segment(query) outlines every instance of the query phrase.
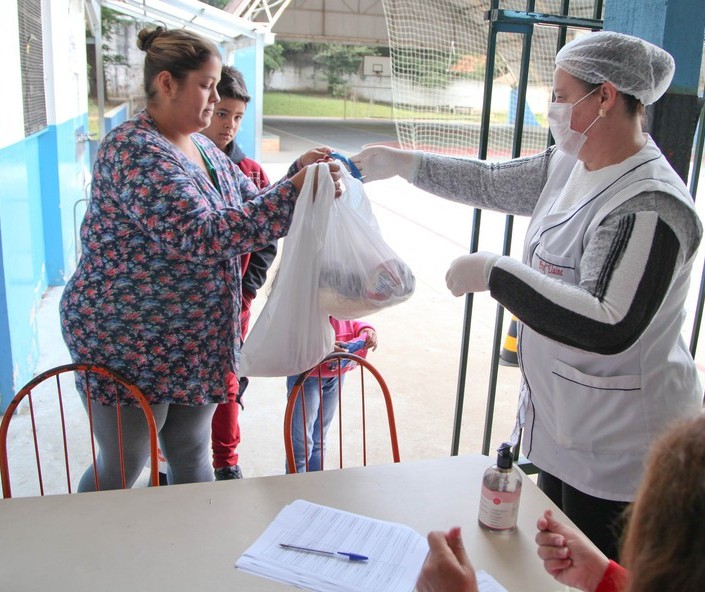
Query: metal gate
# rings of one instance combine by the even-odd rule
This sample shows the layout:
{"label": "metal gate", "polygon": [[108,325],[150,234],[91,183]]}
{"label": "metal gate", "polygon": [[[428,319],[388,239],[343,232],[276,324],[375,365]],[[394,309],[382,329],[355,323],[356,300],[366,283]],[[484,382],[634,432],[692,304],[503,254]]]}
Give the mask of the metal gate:
{"label": "metal gate", "polygon": [[[415,0],[385,0],[384,5],[390,37],[394,94],[395,120],[401,147],[493,160],[523,156],[544,150],[552,142],[547,127],[532,110],[528,98],[537,87],[550,90],[555,54],[565,44],[569,30],[602,30],[603,0],[525,0],[507,1],[491,0],[443,0],[423,4]],[[486,34],[483,90],[479,121],[473,118],[474,105],[456,101],[457,94],[440,89],[449,85],[449,73],[461,73],[472,68],[472,54],[479,54],[478,40]],[[507,331],[504,307],[496,305],[482,445],[483,454],[489,453],[503,339]],[[465,301],[462,339],[458,374],[451,454],[458,455],[468,372],[474,298],[470,293]],[[700,280],[692,318],[687,320],[684,333],[694,357],[699,339],[705,288],[704,273]],[[705,138],[705,116],[701,113],[693,154],[689,188],[694,198],[697,192]],[[494,107],[496,80],[511,77],[510,116],[507,122],[498,121]],[[473,212],[469,252],[479,251],[483,212],[476,208]],[[502,255],[510,255],[515,222],[513,216],[505,216]],[[444,61],[446,72],[436,65]],[[507,10],[506,6],[515,6],[520,10]],[[702,265],[697,259],[694,268]],[[698,282],[694,273],[693,284]]]}
{"label": "metal gate", "polygon": [[[551,30],[555,38],[555,52],[565,44],[567,30],[572,29],[601,30],[603,23],[601,19],[603,7],[602,0],[595,0],[590,17],[569,16],[570,1],[562,0],[560,14],[543,14],[535,12],[536,0],[526,0],[524,11],[501,10],[499,0],[492,0],[490,10],[484,15],[488,23],[487,50],[478,157],[486,160],[490,151],[490,126],[498,40],[503,36],[512,36],[520,50],[516,97],[511,142],[511,158],[526,155],[526,143],[537,142],[535,137],[525,140],[526,116],[532,116],[527,106],[527,94],[536,30]],[[458,455],[459,449],[467,375],[470,334],[473,323],[473,293],[466,296],[451,450],[451,455]],[[482,453],[489,454],[492,433],[497,383],[505,324],[505,309],[498,303],[495,316],[490,371],[485,414]],[[705,142],[705,112],[701,112],[694,147],[689,186],[692,196],[696,198]],[[690,350],[695,358],[702,318],[705,296],[705,268],[702,268],[693,318],[683,330],[690,330]],[[474,209],[469,252],[477,251],[481,232],[482,210]],[[510,255],[514,222],[513,216],[506,216],[502,255]],[[534,467],[525,459],[519,459],[525,469],[531,471]],[[541,149],[551,144],[550,134],[546,133]],[[693,285],[698,282],[694,274]]]}

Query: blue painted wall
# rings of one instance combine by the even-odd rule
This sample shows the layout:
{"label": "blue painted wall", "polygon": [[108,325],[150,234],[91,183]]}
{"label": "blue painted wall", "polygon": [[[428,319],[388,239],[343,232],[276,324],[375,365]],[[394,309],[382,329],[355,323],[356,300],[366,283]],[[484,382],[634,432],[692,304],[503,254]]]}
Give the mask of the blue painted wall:
{"label": "blue painted wall", "polygon": [[[249,94],[253,96],[255,87],[255,79],[256,55],[255,46],[238,49],[235,54],[235,63],[230,65],[232,65],[242,72]],[[251,101],[243,119],[237,137],[237,143],[249,158],[256,158],[255,141],[255,121],[256,115]]]}
{"label": "blue painted wall", "polygon": [[40,143],[46,132],[42,132],[0,151],[0,177],[3,181],[0,187],[0,226],[3,267],[3,281],[0,289],[5,306],[1,308],[3,330],[0,334],[2,361],[0,384],[2,398],[1,409],[6,407],[19,384],[33,375],[39,351],[36,322],[36,311],[42,294],[47,286],[40,192]]}
{"label": "blue painted wall", "polygon": [[77,199],[83,198],[83,185],[88,164],[86,144],[76,143],[76,131],[87,127],[87,115],[56,125],[0,150],[0,242],[2,265],[0,271],[0,411],[5,409],[15,392],[34,375],[39,353],[36,313],[43,294],[49,285],[62,285],[75,266],[75,253],[73,207]]}
{"label": "blue painted wall", "polygon": [[38,219],[44,223],[36,230],[44,236],[46,264],[49,285],[59,285],[63,282],[61,272],[63,268],[64,252],[61,223],[61,216],[52,210],[58,210],[59,202],[55,190],[59,185],[59,168],[50,164],[59,162],[57,135],[58,131],[55,127],[51,126],[38,135],[38,142],[42,162],[36,164],[36,171],[31,171],[40,181],[39,187],[32,188],[39,196],[43,186],[47,188],[45,194],[40,196],[47,212],[46,220]]}
{"label": "blue painted wall", "polygon": [[[9,403],[11,395],[14,391],[12,352],[10,334],[9,319],[4,278],[5,276],[3,258],[0,256],[0,411],[4,411]],[[2,166],[3,154],[0,152],[0,169]],[[1,222],[0,224],[0,244],[2,241]]]}
{"label": "blue painted wall", "polygon": [[680,0],[676,2],[672,0],[620,0],[620,2],[608,2],[605,7],[604,24],[605,29],[632,34],[649,41],[667,50],[675,58],[676,70],[669,92],[683,94],[697,94],[703,44],[703,31],[705,27],[705,2],[701,0]]}
{"label": "blue painted wall", "polygon": [[123,104],[106,113],[104,117],[104,125],[106,133],[119,125],[127,120],[129,103],[124,103]]}
{"label": "blue painted wall", "polygon": [[43,229],[46,251],[47,282],[51,286],[63,285],[75,268],[76,260],[75,222],[74,217],[74,207],[77,201],[85,196],[85,186],[90,177],[88,146],[86,142],[77,142],[77,135],[87,130],[87,115],[83,115],[54,126],[49,126],[42,136],[40,147],[42,157],[40,165]]}
{"label": "blue painted wall", "polygon": [[[104,131],[106,134],[114,128],[125,121],[128,117],[129,103],[123,103],[123,104],[110,111],[104,115]],[[92,170],[97,155],[97,151],[100,141],[96,139],[97,140],[90,140],[88,144],[90,153],[89,154],[90,170]]]}

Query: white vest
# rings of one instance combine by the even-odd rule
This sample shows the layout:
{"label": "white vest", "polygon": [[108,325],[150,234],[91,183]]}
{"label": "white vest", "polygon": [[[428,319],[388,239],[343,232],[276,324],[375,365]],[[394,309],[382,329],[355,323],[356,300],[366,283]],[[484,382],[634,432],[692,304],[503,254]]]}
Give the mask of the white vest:
{"label": "white vest", "polygon": [[[596,354],[562,344],[541,335],[522,323],[518,324],[518,352],[523,375],[520,416],[524,418],[523,452],[537,466],[585,493],[608,500],[632,501],[641,477],[646,453],[653,440],[675,419],[693,416],[701,409],[703,395],[694,362],[681,336],[692,257],[674,278],[660,308],[640,338],[629,349],[614,355]],[[524,263],[571,284],[580,283],[580,262],[585,247],[602,220],[616,208],[641,192],[661,191],[688,205],[696,218],[691,198],[685,186],[667,162],[650,137],[644,148],[626,163],[616,166],[613,178],[579,200],[569,211],[551,215],[550,209],[568,180],[577,160],[560,152],[555,152],[550,165],[548,179],[531,219],[524,246]]]}

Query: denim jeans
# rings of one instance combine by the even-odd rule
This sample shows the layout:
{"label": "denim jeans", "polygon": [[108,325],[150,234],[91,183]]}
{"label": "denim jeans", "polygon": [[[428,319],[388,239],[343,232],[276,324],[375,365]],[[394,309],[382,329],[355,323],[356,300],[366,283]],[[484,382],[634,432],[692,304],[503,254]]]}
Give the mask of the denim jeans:
{"label": "denim jeans", "polygon": [[[294,410],[292,422],[292,435],[296,464],[296,472],[306,472],[306,451],[304,438],[306,437],[309,466],[308,471],[315,471],[322,470],[322,450],[325,455],[325,440],[328,429],[333,418],[338,404],[338,376],[321,379],[321,392],[319,397],[319,376],[312,376],[305,380],[303,387],[304,395],[298,397]],[[297,377],[291,375],[287,380],[287,397],[289,396]],[[305,396],[306,425],[304,434],[302,400]],[[343,375],[339,386],[342,388]],[[322,399],[323,414],[320,409]],[[291,472],[288,467],[286,472]]]}

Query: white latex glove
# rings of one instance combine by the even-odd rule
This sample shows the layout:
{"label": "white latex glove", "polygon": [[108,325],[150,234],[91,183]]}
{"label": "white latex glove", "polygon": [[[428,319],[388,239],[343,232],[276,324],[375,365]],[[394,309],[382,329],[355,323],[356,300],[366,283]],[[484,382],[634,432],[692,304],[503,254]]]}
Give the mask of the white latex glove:
{"label": "white latex glove", "polygon": [[454,296],[460,296],[467,293],[472,293],[485,291],[489,289],[489,279],[491,270],[497,260],[500,256],[496,254],[487,252],[477,252],[459,257],[452,262],[450,267],[446,274],[446,285]]}
{"label": "white latex glove", "polygon": [[390,178],[397,175],[409,181],[413,179],[422,157],[422,152],[404,150],[383,146],[372,146],[364,149],[359,153],[350,158],[363,175],[363,181],[367,182]]}

